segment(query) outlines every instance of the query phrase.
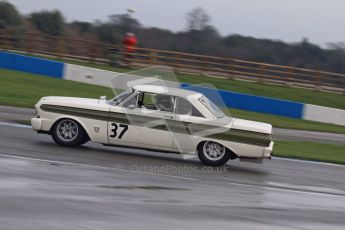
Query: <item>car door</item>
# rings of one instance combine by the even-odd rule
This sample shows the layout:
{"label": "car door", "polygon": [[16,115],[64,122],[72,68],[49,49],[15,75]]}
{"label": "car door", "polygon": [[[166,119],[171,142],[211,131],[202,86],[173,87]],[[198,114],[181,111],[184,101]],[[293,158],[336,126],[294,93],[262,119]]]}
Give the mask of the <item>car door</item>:
{"label": "car door", "polygon": [[[173,141],[173,135],[166,126],[167,120],[174,120],[173,109],[174,104],[173,97],[166,95],[143,92],[136,92],[118,107],[110,108],[108,135],[110,144],[117,144],[130,145],[139,147],[172,149]],[[121,122],[116,122],[116,114],[112,114],[119,111],[120,108],[121,114],[121,119],[117,120]]]}
{"label": "car door", "polygon": [[181,152],[188,152],[195,151],[197,143],[197,141],[194,135],[196,130],[195,127],[206,122],[207,120],[198,109],[195,108],[187,99],[179,97],[175,97],[175,108],[174,112],[176,125],[185,128],[176,128],[176,132],[174,132],[173,148],[177,149]]}

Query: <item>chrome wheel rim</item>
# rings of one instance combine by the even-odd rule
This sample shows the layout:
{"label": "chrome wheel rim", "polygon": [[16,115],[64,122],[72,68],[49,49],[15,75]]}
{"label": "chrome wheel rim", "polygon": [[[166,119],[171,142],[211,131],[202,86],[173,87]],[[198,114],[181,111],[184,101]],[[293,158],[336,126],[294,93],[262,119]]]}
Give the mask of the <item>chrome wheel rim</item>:
{"label": "chrome wheel rim", "polygon": [[78,133],[78,126],[75,121],[69,120],[61,120],[57,127],[57,134],[60,139],[66,142],[70,142],[74,140],[77,137]]}
{"label": "chrome wheel rim", "polygon": [[203,151],[206,158],[212,161],[216,161],[221,159],[225,154],[226,150],[224,146],[220,144],[215,142],[207,141],[203,146]]}

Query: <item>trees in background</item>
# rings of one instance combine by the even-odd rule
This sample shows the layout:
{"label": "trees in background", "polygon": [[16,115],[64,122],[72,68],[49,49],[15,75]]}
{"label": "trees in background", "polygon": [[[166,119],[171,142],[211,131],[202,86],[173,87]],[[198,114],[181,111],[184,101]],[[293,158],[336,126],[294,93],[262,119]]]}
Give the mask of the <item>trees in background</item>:
{"label": "trees in background", "polygon": [[0,1],[0,28],[7,28],[13,26],[19,26],[21,23],[21,18],[18,12],[15,7],[11,4],[5,1]]}
{"label": "trees in background", "polygon": [[54,36],[60,36],[64,34],[64,30],[65,22],[63,17],[61,13],[57,10],[50,11],[46,10],[42,10],[44,11],[36,12],[32,13],[29,17],[29,19],[37,29],[44,33]]}
{"label": "trees in background", "polygon": [[87,33],[91,33],[93,28],[93,27],[92,23],[79,21],[73,21],[70,25],[71,28],[76,31],[82,34]]}
{"label": "trees in background", "polygon": [[94,24],[94,31],[102,42],[115,43],[120,43],[126,32],[129,32],[134,31],[141,26],[139,22],[128,14],[115,14],[110,16],[106,22],[96,21]]}
{"label": "trees in background", "polygon": [[[0,28],[14,27],[20,25],[23,20],[30,22],[37,29],[43,33],[55,36],[63,36],[93,40],[114,44],[120,44],[126,32],[135,32],[139,40],[139,46],[150,48],[179,51],[200,54],[236,58],[282,65],[288,65],[298,67],[325,70],[334,72],[345,73],[345,43],[328,44],[327,48],[323,48],[310,42],[306,39],[296,43],[287,43],[278,40],[262,39],[234,34],[222,37],[211,23],[211,18],[203,8],[196,8],[187,13],[186,18],[186,27],[185,31],[175,32],[166,29],[150,27],[145,27],[130,14],[117,14],[109,16],[108,20],[104,21],[87,22],[77,21],[66,23],[61,12],[56,10],[35,12],[26,17],[21,17],[17,10],[12,4],[0,0]],[[25,29],[30,30],[29,26]]]}
{"label": "trees in background", "polygon": [[108,24],[112,25],[113,26],[115,31],[116,31],[120,34],[124,35],[125,33],[130,32],[136,29],[137,28],[141,27],[141,25],[138,20],[137,20],[130,15],[131,14],[125,13],[127,14],[118,14],[110,15],[109,18]]}
{"label": "trees in background", "polygon": [[187,13],[186,17],[187,21],[187,30],[190,31],[201,31],[205,29],[205,28],[209,26],[210,18],[210,16],[206,13],[204,9],[200,7],[198,7],[194,9]]}

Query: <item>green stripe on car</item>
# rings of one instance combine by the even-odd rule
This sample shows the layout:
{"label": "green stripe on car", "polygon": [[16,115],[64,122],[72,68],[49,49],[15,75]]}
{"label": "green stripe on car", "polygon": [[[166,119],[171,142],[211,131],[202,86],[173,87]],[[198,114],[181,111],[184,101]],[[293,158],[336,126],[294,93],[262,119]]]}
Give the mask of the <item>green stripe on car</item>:
{"label": "green stripe on car", "polygon": [[270,145],[272,135],[268,134],[236,129],[232,129],[211,125],[177,121],[157,118],[146,116],[134,115],[122,113],[110,112],[88,109],[64,106],[42,104],[40,107],[43,111],[75,116],[98,120],[101,120],[126,124],[137,126],[144,126],[150,128],[164,130],[169,130],[176,133],[183,133],[200,136],[206,136],[211,138],[218,139],[261,146],[265,147]]}

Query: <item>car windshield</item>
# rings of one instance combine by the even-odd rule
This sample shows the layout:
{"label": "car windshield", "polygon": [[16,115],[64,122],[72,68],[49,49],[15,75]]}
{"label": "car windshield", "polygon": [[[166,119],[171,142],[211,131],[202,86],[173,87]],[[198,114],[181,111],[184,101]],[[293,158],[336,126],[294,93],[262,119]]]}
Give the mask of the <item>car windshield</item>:
{"label": "car windshield", "polygon": [[110,103],[114,105],[118,105],[129,96],[135,91],[133,90],[135,89],[131,88],[127,90],[122,92],[122,93],[119,94],[115,97],[108,103]]}
{"label": "car windshield", "polygon": [[199,98],[199,101],[214,115],[218,118],[226,117],[225,116],[225,115],[221,109],[219,107],[206,97],[204,96],[203,96]]}

